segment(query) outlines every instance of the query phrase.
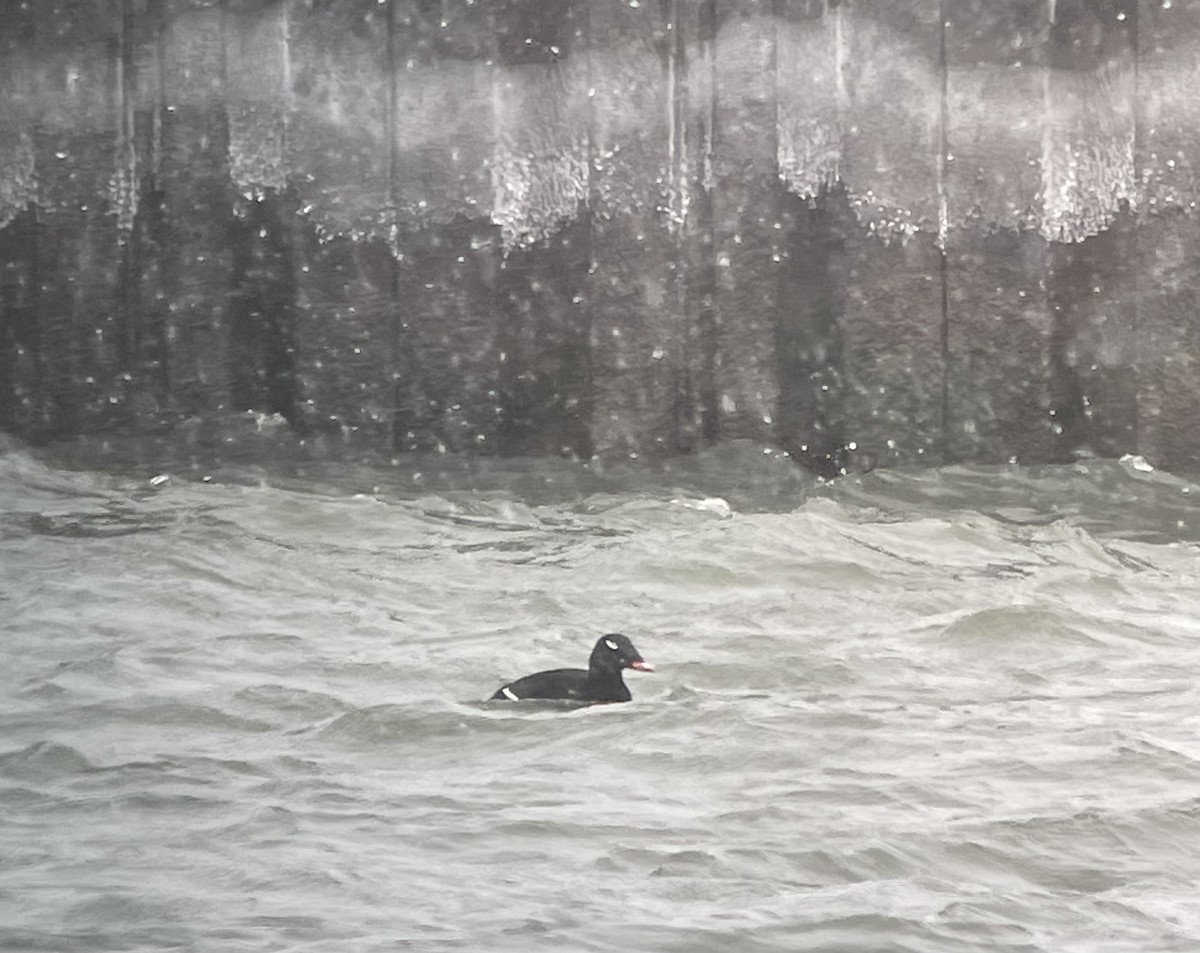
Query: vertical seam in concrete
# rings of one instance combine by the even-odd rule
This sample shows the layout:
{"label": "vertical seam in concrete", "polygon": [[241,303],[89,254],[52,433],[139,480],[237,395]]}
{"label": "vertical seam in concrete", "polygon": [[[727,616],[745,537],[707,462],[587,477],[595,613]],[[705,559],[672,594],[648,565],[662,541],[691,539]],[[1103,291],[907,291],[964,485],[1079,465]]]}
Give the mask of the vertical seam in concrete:
{"label": "vertical seam in concrete", "polygon": [[948,127],[949,119],[947,33],[948,29],[946,0],[939,0],[939,64],[940,80],[939,135],[937,164],[938,222],[937,243],[939,254],[940,302],[940,347],[942,364],[940,437],[942,464],[948,463],[950,456],[950,376],[948,238],[949,224],[948,195],[946,177],[949,144]]}
{"label": "vertical seam in concrete", "polygon": [[400,346],[400,290],[398,252],[398,225],[397,192],[398,164],[395,118],[397,98],[397,71],[395,41],[396,0],[388,0],[385,12],[386,22],[385,68],[387,72],[385,103],[385,123],[387,174],[386,197],[389,221],[387,246],[389,258],[389,360],[391,375],[392,418],[391,423],[391,447],[394,452],[400,449],[400,434],[402,414],[401,401]]}
{"label": "vertical seam in concrete", "polygon": [[282,117],[282,128],[280,145],[282,172],[286,188],[287,170],[287,152],[290,133],[290,122],[294,106],[291,55],[292,51],[289,8],[290,2],[286,0],[280,6],[280,32],[282,65],[281,69]]}
{"label": "vertical seam in concrete", "polygon": [[[1133,56],[1133,130],[1132,157],[1134,168],[1134,202],[1139,201],[1137,183],[1139,179],[1138,168],[1142,145],[1143,112],[1140,82],[1140,4],[1135,0],[1129,4],[1130,28],[1130,40]],[[1130,270],[1134,286],[1132,298],[1131,317],[1133,343],[1132,364],[1132,395],[1134,404],[1132,418],[1132,446],[1128,452],[1141,453],[1140,375],[1142,344],[1140,330],[1140,312],[1138,286],[1140,282],[1140,269],[1135,267]],[[1139,231],[1137,224],[1137,209],[1131,217],[1130,231],[1133,248],[1132,260],[1136,262],[1140,260],[1138,253]]]}
{"label": "vertical seam in concrete", "polygon": [[586,173],[585,178],[586,205],[583,211],[584,216],[585,265],[582,280],[583,301],[582,328],[578,331],[586,380],[581,388],[583,399],[580,409],[581,420],[573,451],[577,456],[589,458],[595,455],[595,383],[594,324],[595,318],[594,297],[596,278],[596,230],[597,211],[601,202],[595,172],[596,146],[596,77],[593,53],[595,40],[593,29],[591,0],[582,2],[587,98],[585,144]]}

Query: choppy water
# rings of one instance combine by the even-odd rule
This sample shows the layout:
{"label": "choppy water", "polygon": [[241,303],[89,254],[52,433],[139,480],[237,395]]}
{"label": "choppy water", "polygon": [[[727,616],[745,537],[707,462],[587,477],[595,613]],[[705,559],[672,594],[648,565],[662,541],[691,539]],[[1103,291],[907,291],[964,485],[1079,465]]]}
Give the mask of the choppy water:
{"label": "choppy water", "polygon": [[[129,476],[79,469],[9,446],[0,457],[0,948],[24,950],[1001,951],[1188,951],[1200,950],[1200,637],[1200,489],[1132,462],[878,474],[820,489],[734,453],[650,474],[529,464],[463,474],[359,469],[222,470],[212,484],[182,461]],[[629,677],[634,703],[567,712],[479,703],[503,680],[541,668],[582,664],[596,634],[624,630],[659,672]]]}

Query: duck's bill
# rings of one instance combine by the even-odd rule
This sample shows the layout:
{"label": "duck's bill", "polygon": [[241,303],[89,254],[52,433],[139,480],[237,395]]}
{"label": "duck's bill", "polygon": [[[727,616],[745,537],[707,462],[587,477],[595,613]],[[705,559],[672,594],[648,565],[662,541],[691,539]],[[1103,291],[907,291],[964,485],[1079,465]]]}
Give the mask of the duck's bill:
{"label": "duck's bill", "polygon": [[655,670],[654,665],[643,660],[639,659],[630,663],[630,668],[641,671],[652,672]]}

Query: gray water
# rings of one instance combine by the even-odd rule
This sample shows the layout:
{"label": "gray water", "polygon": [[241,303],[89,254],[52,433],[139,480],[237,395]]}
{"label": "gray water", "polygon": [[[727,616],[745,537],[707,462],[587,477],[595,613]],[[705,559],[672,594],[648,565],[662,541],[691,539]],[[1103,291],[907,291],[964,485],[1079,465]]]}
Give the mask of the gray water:
{"label": "gray water", "polygon": [[[0,948],[21,950],[1086,951],[1200,950],[1200,788],[1199,489],[1131,460],[1031,470],[1007,467],[873,474],[822,487],[736,452],[666,470],[535,463],[421,472],[414,467],[214,468],[181,458],[144,469],[90,468],[10,446],[0,454]],[[629,675],[633,703],[570,711],[481,702],[501,681],[545,667],[582,665],[597,634],[626,631],[658,672]]]}

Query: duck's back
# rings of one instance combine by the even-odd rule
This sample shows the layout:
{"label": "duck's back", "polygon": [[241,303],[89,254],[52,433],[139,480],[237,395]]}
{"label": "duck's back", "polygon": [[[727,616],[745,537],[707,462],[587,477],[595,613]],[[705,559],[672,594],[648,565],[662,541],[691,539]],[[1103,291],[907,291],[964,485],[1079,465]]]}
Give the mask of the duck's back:
{"label": "duck's back", "polygon": [[563,668],[534,673],[515,680],[502,686],[491,696],[491,700],[504,700],[515,701],[525,699],[586,699],[590,696],[587,690],[589,673],[585,669]]}

